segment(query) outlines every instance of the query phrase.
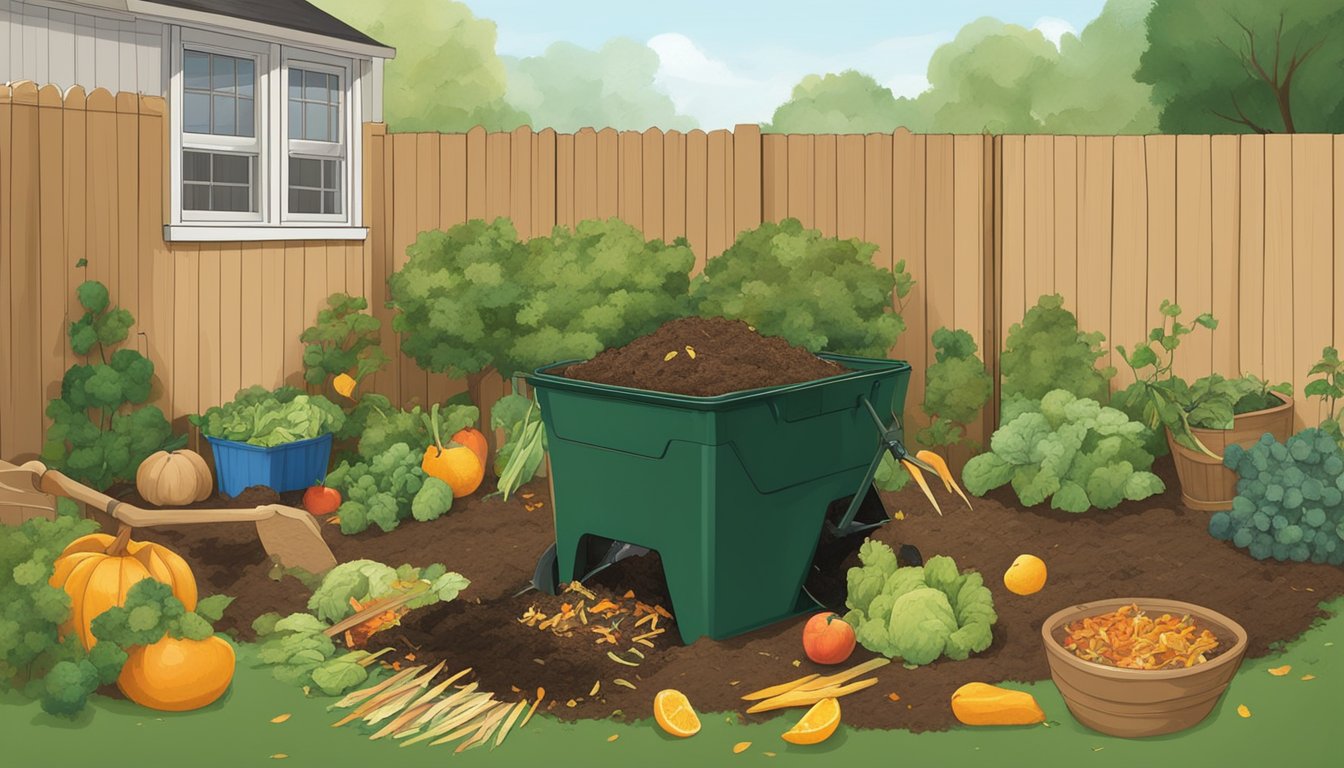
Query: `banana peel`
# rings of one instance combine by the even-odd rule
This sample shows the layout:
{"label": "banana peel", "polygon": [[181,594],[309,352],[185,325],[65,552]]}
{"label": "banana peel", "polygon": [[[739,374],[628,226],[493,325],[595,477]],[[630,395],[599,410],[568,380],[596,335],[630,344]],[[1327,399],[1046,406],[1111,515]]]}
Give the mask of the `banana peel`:
{"label": "banana peel", "polygon": [[[921,462],[933,470],[942,481],[947,491],[951,492],[955,491],[966,504],[968,508],[972,508],[969,499],[956,482],[945,461],[942,457],[929,450],[921,450],[915,454],[915,459]],[[942,515],[941,507],[932,493],[921,469],[913,461],[903,458],[901,462],[940,516]]]}

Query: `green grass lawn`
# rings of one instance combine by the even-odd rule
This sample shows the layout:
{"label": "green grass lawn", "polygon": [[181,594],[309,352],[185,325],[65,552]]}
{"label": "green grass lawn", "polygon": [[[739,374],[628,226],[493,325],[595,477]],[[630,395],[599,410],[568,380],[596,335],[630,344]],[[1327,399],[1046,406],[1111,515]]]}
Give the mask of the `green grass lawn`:
{"label": "green grass lawn", "polygon": [[[354,726],[333,730],[325,699],[307,700],[301,691],[273,680],[267,670],[255,668],[253,647],[243,646],[233,689],[225,699],[202,711],[177,715],[151,712],[125,701],[95,697],[93,705],[76,721],[53,717],[11,693],[0,698],[0,763],[17,768],[81,765],[194,768],[261,765],[344,767],[357,765],[662,766],[741,764],[788,765],[820,764],[819,755],[839,756],[851,765],[935,765],[1136,766],[1153,760],[1179,767],[1265,765],[1287,759],[1295,766],[1338,765],[1335,747],[1344,686],[1344,598],[1326,605],[1338,614],[1306,633],[1276,656],[1245,662],[1214,714],[1198,727],[1177,735],[1141,740],[1116,739],[1091,732],[1074,722],[1051,682],[1015,686],[1032,691],[1052,722],[1046,727],[959,730],[928,734],[843,728],[825,744],[806,748],[788,745],[779,738],[801,711],[792,711],[765,725],[740,725],[734,715],[704,715],[702,733],[686,741],[666,737],[649,721],[626,725],[602,720],[567,724],[540,715],[493,753],[481,748],[455,756],[449,748],[418,745],[403,749],[390,741],[369,742]],[[1276,678],[1265,670],[1284,664],[1293,666],[1290,674]],[[737,742],[751,742],[750,748],[737,756],[730,751]],[[1251,709],[1251,718],[1239,717],[1236,710],[1242,703]],[[291,712],[289,721],[272,725],[270,718]]]}

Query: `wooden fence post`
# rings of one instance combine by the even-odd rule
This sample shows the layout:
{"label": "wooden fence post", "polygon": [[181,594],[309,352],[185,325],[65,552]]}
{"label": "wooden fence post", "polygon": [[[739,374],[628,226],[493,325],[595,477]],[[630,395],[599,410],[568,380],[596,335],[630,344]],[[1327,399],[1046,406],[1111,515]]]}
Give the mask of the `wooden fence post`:
{"label": "wooden fence post", "polygon": [[1003,199],[1002,136],[985,135],[983,151],[984,163],[983,219],[984,320],[982,358],[993,383],[992,395],[982,414],[986,441],[999,423],[1001,391],[1000,367],[1002,316],[1002,295]]}

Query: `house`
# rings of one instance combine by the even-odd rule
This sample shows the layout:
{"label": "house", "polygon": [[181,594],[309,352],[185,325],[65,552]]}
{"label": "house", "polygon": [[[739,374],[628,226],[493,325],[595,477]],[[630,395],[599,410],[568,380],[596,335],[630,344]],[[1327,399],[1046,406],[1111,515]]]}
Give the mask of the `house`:
{"label": "house", "polygon": [[0,0],[0,83],[27,80],[37,84],[162,96],[168,106],[168,193],[164,214],[164,241],[361,240],[368,236],[362,217],[363,123],[381,123],[383,64],[395,51],[303,0]]}

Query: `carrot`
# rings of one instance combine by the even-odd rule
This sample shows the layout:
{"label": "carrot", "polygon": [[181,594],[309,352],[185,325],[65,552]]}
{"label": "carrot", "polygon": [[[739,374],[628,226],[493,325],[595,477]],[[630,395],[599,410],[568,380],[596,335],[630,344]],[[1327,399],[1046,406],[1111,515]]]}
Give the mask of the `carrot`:
{"label": "carrot", "polygon": [[967,496],[956,482],[945,461],[941,456],[929,450],[921,450],[916,453],[916,458],[923,460],[935,469],[937,473],[944,483],[946,491],[955,491],[971,509],[971,504]]}
{"label": "carrot", "polygon": [[911,462],[903,459],[901,462],[906,468],[940,516],[942,515],[941,508],[932,493],[919,468]]}

